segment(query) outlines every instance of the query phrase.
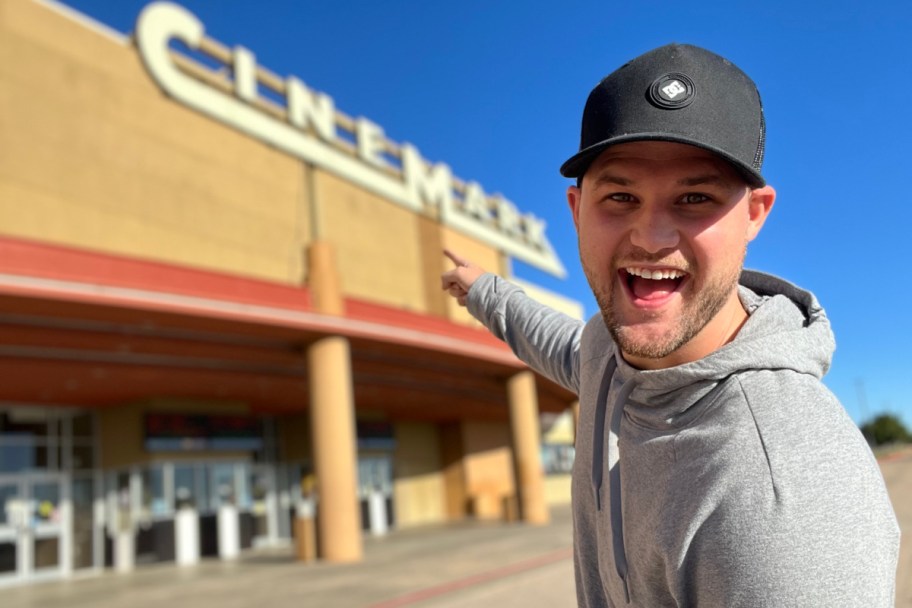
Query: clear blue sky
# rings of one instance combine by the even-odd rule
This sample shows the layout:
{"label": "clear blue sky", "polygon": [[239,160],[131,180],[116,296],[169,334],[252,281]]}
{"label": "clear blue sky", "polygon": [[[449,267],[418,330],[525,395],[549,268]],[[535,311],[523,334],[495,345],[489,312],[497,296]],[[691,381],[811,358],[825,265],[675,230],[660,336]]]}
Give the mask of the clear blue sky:
{"label": "clear blue sky", "polygon": [[[393,141],[414,143],[429,161],[448,163],[457,176],[478,181],[489,192],[498,192],[548,222],[548,235],[570,273],[566,280],[556,280],[517,262],[515,274],[584,302],[589,315],[596,310],[578,263],[575,236],[563,194],[568,182],[558,175],[558,165],[577,149],[581,109],[589,90],[602,76],[645,50],[673,41],[702,45],[734,61],[758,83],[765,106],[768,130],[765,176],[780,194],[770,220],[749,251],[747,266],[779,274],[815,292],[827,310],[836,332],[837,350],[827,382],[857,422],[883,411],[897,412],[912,429],[912,337],[907,310],[912,302],[912,267],[904,268],[912,241],[912,2],[883,0],[670,2],[666,0],[566,2],[509,1],[403,2],[181,0],[205,24],[208,35],[229,46],[240,44],[253,51],[262,65],[283,76],[292,74],[335,99],[336,107],[350,115],[362,115],[382,126]],[[66,0],[69,5],[121,32],[131,32],[143,0]]]}

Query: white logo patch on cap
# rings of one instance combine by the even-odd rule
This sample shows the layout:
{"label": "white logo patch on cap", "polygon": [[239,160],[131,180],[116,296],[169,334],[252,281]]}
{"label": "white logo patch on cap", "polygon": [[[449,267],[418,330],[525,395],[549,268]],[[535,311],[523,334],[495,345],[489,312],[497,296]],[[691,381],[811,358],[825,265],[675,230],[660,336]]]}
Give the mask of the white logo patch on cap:
{"label": "white logo patch on cap", "polygon": [[677,96],[682,93],[686,93],[686,87],[677,80],[673,80],[671,83],[661,88],[661,92],[665,98],[672,100]]}
{"label": "white logo patch on cap", "polygon": [[693,101],[695,93],[695,87],[693,82],[688,76],[678,73],[670,73],[662,76],[654,81],[648,91],[648,97],[651,103],[661,108],[668,109],[676,109],[685,107]]}

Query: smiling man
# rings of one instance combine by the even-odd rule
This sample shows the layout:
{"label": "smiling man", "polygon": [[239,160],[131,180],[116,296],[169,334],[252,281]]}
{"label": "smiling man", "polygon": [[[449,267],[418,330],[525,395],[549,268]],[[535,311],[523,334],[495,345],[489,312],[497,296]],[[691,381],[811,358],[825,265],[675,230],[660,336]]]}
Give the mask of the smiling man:
{"label": "smiling man", "polygon": [[731,166],[710,151],[679,143],[647,141],[620,143],[603,151],[587,170],[581,187],[570,187],[568,197],[579,238],[581,261],[609,330],[628,362],[642,369],[658,369],[700,359],[731,339],[747,317],[736,290],[748,241],[758,234],[776,196],[771,186],[751,189]]}
{"label": "smiling man", "polygon": [[578,180],[566,192],[579,240],[580,260],[602,314],[583,324],[534,302],[517,287],[448,251],[456,267],[442,275],[443,287],[531,367],[580,395],[580,410],[573,478],[574,546],[578,604],[583,607],[786,606],[892,607],[900,533],[876,462],[856,426],[820,380],[829,367],[835,344],[828,319],[814,295],[772,275],[742,270],[748,243],[758,235],[776,198],[761,174],[766,127],[755,83],[729,61],[698,47],[674,44],[645,53],[609,75],[593,89],[584,109],[580,150],[561,167],[562,175]]}

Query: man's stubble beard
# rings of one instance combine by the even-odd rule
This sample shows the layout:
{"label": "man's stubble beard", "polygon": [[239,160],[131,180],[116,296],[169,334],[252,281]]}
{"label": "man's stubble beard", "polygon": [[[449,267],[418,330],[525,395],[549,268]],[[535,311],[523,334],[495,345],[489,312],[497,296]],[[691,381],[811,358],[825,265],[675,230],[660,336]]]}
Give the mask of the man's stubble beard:
{"label": "man's stubble beard", "polygon": [[634,334],[634,324],[625,325],[618,317],[614,301],[624,297],[617,283],[618,266],[612,262],[609,285],[597,285],[593,279],[595,275],[588,266],[585,261],[581,259],[584,270],[607,329],[622,353],[640,358],[659,359],[666,357],[685,345],[698,334],[722,309],[739,281],[746,252],[746,248],[739,261],[732,271],[711,282],[694,294],[695,299],[683,302],[681,313],[676,322],[672,321],[663,335],[647,340],[637,340]]}

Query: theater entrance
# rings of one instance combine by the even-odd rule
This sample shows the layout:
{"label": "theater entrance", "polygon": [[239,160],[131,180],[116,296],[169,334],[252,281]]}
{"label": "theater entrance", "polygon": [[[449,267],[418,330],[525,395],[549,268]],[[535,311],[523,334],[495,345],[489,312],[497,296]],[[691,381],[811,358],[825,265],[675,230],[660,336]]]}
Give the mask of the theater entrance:
{"label": "theater entrance", "polygon": [[67,539],[68,521],[64,492],[66,487],[63,476],[46,474],[0,475],[0,585],[60,577],[64,572]]}

